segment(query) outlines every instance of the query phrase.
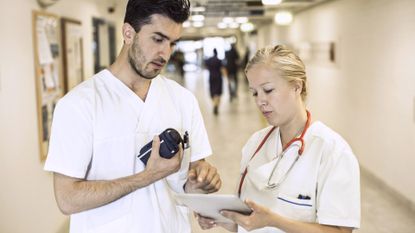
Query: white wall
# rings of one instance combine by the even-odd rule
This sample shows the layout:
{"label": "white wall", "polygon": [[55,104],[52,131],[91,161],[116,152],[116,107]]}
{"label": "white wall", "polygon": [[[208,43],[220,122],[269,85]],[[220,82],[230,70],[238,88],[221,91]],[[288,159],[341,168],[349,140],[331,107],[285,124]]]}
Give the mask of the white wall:
{"label": "white wall", "polygon": [[319,65],[308,63],[307,68],[310,85],[309,107],[314,117],[323,121],[343,135],[352,146],[362,166],[379,178],[390,187],[415,204],[415,168],[415,152],[413,148],[415,141],[415,34],[415,0],[338,0],[329,2],[296,15],[292,26],[283,34],[268,34],[269,29],[263,30],[259,37],[267,37],[266,42],[286,41],[290,43],[309,42],[324,42],[335,41],[338,48],[339,62],[335,65]]}
{"label": "white wall", "polygon": [[[27,233],[48,233],[67,232],[66,217],[60,213],[56,206],[53,193],[52,176],[43,171],[43,164],[39,159],[39,153],[34,70],[34,60],[32,40],[32,10],[39,10],[36,0],[16,0],[12,1],[0,0],[0,150],[0,175],[1,179],[0,204],[0,232]],[[49,8],[48,12],[82,21],[84,32],[84,57],[85,77],[90,77],[93,73],[92,46],[92,16],[106,17],[104,5],[88,0],[61,0],[55,5]]]}

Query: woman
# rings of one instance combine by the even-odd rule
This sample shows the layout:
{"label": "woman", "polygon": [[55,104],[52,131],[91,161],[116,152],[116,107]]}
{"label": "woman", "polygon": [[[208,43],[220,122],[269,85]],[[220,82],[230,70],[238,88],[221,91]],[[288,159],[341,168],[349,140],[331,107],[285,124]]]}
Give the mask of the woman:
{"label": "woman", "polygon": [[216,49],[213,49],[213,51],[214,55],[208,59],[207,59],[205,63],[207,68],[209,72],[209,82],[210,94],[214,105],[213,112],[216,116],[219,113],[218,110],[220,104],[220,100],[222,93],[222,69],[223,67],[222,62],[223,61],[218,58],[218,54]]}
{"label": "woman", "polygon": [[274,47],[269,47],[259,50],[249,62],[245,70],[251,91],[258,107],[265,117],[270,126],[255,133],[248,141],[242,150],[241,173],[239,189],[239,195],[253,211],[249,216],[235,212],[222,210],[222,214],[236,223],[234,224],[216,223],[212,220],[199,216],[199,223],[204,230],[218,225],[235,232],[280,232],[301,233],[328,232],[332,233],[341,232],[351,232],[360,225],[360,199],[359,168],[358,163],[350,147],[344,139],[321,122],[312,120],[310,112],[306,111],[305,102],[307,95],[307,87],[305,67],[300,58],[284,46],[279,45]]}

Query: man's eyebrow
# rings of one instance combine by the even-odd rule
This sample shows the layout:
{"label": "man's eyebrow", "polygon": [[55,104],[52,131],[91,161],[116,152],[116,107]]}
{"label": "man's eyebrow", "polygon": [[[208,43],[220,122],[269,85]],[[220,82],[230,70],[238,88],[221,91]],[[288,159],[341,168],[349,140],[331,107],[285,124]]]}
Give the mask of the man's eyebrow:
{"label": "man's eyebrow", "polygon": [[[164,34],[160,32],[154,32],[154,34],[156,34],[168,40],[172,39],[171,38]],[[177,42],[181,39],[179,37],[179,39],[173,41],[173,42]]]}

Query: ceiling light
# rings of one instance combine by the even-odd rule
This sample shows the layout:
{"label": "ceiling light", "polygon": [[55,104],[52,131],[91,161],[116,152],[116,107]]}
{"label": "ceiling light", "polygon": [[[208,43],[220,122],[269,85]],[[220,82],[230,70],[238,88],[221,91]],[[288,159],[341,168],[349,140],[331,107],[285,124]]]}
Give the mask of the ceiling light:
{"label": "ceiling light", "polygon": [[252,23],[248,22],[247,23],[241,24],[240,29],[244,32],[249,32],[254,30],[254,25]]}
{"label": "ceiling light", "polygon": [[188,21],[184,21],[186,22],[182,22],[184,23],[182,24],[184,28],[187,28],[191,26],[191,23]]}
{"label": "ceiling light", "polygon": [[248,18],[246,17],[238,17],[234,20],[238,23],[240,24],[244,23],[247,23],[248,22]]}
{"label": "ceiling light", "polygon": [[275,14],[274,20],[276,24],[281,25],[288,25],[292,22],[293,18],[293,16],[291,12],[287,11],[280,11]]}
{"label": "ceiling light", "polygon": [[222,21],[225,23],[229,24],[235,21],[234,20],[232,17],[224,17]]}
{"label": "ceiling light", "polygon": [[229,27],[234,29],[239,27],[239,24],[237,22],[233,22],[229,24]]}
{"label": "ceiling light", "polygon": [[226,29],[227,28],[227,24],[223,22],[219,22],[217,25],[218,28],[221,29]]}
{"label": "ceiling light", "polygon": [[203,12],[207,9],[206,8],[202,6],[199,6],[191,8],[191,11],[194,12]]}
{"label": "ceiling light", "polygon": [[283,1],[281,0],[262,0],[262,4],[265,5],[277,5],[281,3]]}
{"label": "ceiling light", "polygon": [[192,23],[193,27],[195,27],[199,28],[204,26],[204,23],[200,21],[195,21],[194,23],[193,21],[193,25]]}
{"label": "ceiling light", "polygon": [[198,14],[196,15],[192,15],[191,18],[192,21],[202,21],[206,18],[204,17],[206,16]]}

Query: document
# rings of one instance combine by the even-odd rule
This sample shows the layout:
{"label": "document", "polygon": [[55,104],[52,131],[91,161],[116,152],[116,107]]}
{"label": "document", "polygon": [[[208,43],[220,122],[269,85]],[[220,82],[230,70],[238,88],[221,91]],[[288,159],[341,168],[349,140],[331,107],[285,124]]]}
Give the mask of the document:
{"label": "document", "polygon": [[235,195],[217,194],[176,194],[175,197],[178,205],[186,206],[195,212],[205,217],[211,218],[219,222],[232,223],[232,221],[226,218],[220,214],[220,210],[229,210],[239,212],[243,214],[249,215],[252,211],[244,202]]}

